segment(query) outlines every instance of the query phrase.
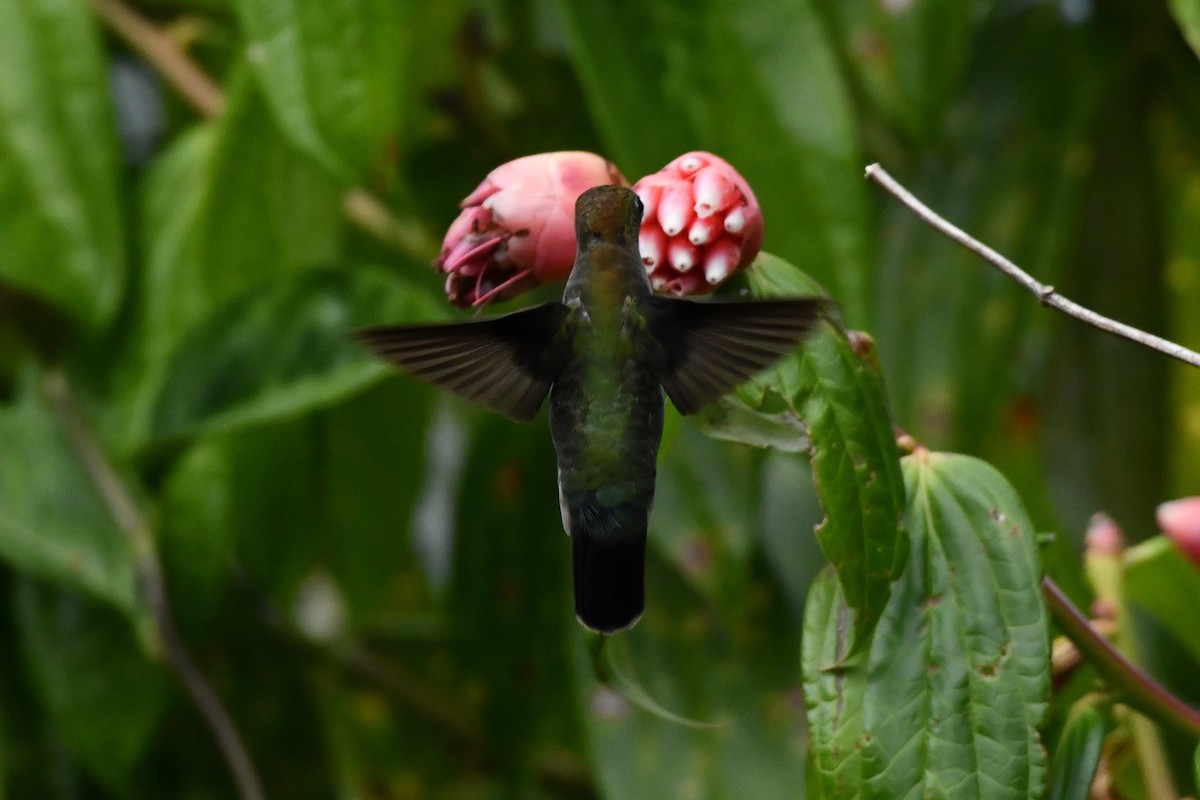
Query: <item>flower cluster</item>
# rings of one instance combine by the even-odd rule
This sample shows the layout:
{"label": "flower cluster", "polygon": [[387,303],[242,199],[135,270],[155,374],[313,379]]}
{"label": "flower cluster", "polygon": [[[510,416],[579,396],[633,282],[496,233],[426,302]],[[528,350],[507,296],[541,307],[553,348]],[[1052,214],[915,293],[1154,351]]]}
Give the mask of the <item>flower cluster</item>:
{"label": "flower cluster", "polygon": [[710,153],[692,152],[675,159],[658,172],[640,179],[634,187],[645,208],[639,239],[639,248],[655,290],[684,295],[706,292],[720,285],[737,269],[751,262],[760,249],[763,230],[761,210],[748,184],[726,161]]}
{"label": "flower cluster", "polygon": [[[446,274],[446,292],[451,301],[461,306],[480,306],[494,299],[507,299],[533,286],[565,279],[575,259],[574,204],[580,193],[593,186],[610,184],[629,185],[614,165],[596,154],[581,152],[555,152],[523,157],[498,167],[459,205],[463,210],[447,231],[435,267]],[[633,187],[645,206],[638,245],[654,290],[683,295],[709,292],[756,257],[762,242],[762,214],[756,199],[745,180],[725,161],[710,153],[694,152],[679,157],[658,172],[640,179]]]}
{"label": "flower cluster", "polygon": [[435,268],[447,274],[445,289],[450,300],[460,306],[480,306],[493,299],[506,299],[538,284],[557,280],[568,274],[575,255],[574,218],[575,201],[585,190],[603,184],[627,184],[615,166],[598,155],[584,152],[559,152],[522,157],[494,169],[460,205],[462,211],[448,229]]}

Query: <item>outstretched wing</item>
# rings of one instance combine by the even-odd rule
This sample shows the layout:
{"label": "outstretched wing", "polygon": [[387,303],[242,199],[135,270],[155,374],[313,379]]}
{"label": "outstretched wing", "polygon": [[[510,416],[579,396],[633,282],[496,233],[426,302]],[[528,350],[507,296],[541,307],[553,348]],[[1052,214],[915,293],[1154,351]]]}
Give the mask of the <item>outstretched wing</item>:
{"label": "outstretched wing", "polygon": [[567,316],[567,308],[560,303],[548,303],[509,314],[463,322],[409,326],[383,326],[359,330],[354,335],[378,356],[398,365],[414,376],[473,401],[517,421],[528,421],[536,414],[566,358],[557,337]]}
{"label": "outstretched wing", "polygon": [[816,297],[785,299],[739,300],[700,302],[654,295],[645,303],[648,329],[659,347],[652,366],[671,401],[682,414],[693,414],[773,363],[796,346],[831,305],[829,301]]}

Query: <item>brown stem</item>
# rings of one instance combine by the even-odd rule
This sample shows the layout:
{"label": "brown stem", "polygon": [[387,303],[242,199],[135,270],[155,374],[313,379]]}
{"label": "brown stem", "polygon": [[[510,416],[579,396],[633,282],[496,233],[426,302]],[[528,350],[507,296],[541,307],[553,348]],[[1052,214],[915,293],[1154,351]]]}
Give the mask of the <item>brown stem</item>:
{"label": "brown stem", "polygon": [[117,35],[145,58],[204,117],[217,116],[225,109],[225,98],[220,86],[193,62],[170,35],[139,15],[136,11],[118,0],[90,0],[91,7]]}
{"label": "brown stem", "polygon": [[1010,260],[952,224],[932,210],[891,176],[878,164],[872,164],[866,168],[866,177],[878,184],[895,197],[928,225],[965,248],[978,255],[1035,295],[1043,305],[1047,305],[1106,332],[1125,338],[1194,366],[1200,367],[1200,354],[1173,342],[1108,318],[1069,300],[1056,292],[1053,286],[1040,283]]}
{"label": "brown stem", "polygon": [[229,713],[190,655],[174,621],[152,530],[129,490],[113,467],[79,409],[65,374],[55,370],[47,375],[43,384],[45,392],[72,447],[127,541],[133,554],[141,589],[155,625],[155,632],[165,661],[174,672],[207,724],[221,752],[242,800],[265,800],[265,794],[256,769]]}
{"label": "brown stem", "polygon": [[1054,581],[1045,576],[1042,580],[1042,592],[1052,616],[1063,632],[1093,665],[1104,680],[1115,690],[1121,693],[1123,702],[1153,719],[1195,737],[1200,737],[1200,712],[1190,707],[1133,664],[1106,639],[1094,630],[1087,619],[1070,601]]}
{"label": "brown stem", "polygon": [[[172,37],[120,0],[89,0],[94,10],[116,35],[153,65],[169,84],[202,116],[210,118],[222,113],[227,102],[221,87],[196,64]],[[343,200],[344,213],[356,226],[416,260],[429,262],[437,254],[437,244],[419,222],[398,218],[370,192],[359,186],[348,190]]]}

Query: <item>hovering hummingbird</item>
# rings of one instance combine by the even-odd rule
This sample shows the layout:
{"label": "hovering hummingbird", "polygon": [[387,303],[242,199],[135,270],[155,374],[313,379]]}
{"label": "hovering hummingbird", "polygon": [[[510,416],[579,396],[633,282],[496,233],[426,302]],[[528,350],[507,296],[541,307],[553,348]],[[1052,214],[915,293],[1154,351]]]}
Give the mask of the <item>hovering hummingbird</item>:
{"label": "hovering hummingbird", "polygon": [[656,461],[663,429],[664,391],[681,414],[693,414],[790,351],[814,325],[828,304],[823,298],[693,301],[653,294],[637,244],[643,206],[636,193],[623,187],[605,184],[585,191],[576,202],[577,255],[562,299],[505,315],[454,323],[368,328],[356,335],[380,357],[397,364],[415,376],[520,422],[532,419],[549,393],[549,423],[558,463],[559,500],[564,528],[572,543],[575,607],[578,620],[589,629],[608,634],[632,627],[643,612],[645,545],[655,489]]}

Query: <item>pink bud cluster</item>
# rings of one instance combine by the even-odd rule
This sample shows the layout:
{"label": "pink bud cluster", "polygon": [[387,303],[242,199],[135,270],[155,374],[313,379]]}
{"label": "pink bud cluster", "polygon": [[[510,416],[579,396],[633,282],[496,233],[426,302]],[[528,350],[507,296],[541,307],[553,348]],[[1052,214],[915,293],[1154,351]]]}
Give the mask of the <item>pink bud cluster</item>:
{"label": "pink bud cluster", "polygon": [[748,184],[726,161],[710,153],[691,152],[675,159],[658,172],[640,179],[633,187],[643,202],[644,214],[639,236],[639,248],[655,291],[686,295],[708,292],[722,283],[739,268],[751,262],[758,253],[762,243],[763,225],[760,207]]}
{"label": "pink bud cluster", "polygon": [[568,274],[575,257],[574,207],[577,197],[590,187],[608,184],[627,184],[614,164],[593,153],[568,151],[533,155],[510,161],[493,170],[477,188],[459,204],[463,210],[447,230],[435,268],[447,274],[445,289],[449,300],[460,306],[480,306],[491,300],[511,297],[534,285],[562,279]]}
{"label": "pink bud cluster", "polygon": [[[480,306],[493,299],[507,299],[535,285],[561,280],[569,274],[575,258],[574,205],[579,195],[588,188],[609,184],[628,185],[615,166],[601,157],[587,152],[554,152],[522,157],[496,168],[460,205],[462,210],[445,235],[435,267],[446,274],[445,290],[450,300],[459,306]],[[709,292],[757,256],[763,235],[762,213],[748,184],[726,161],[710,153],[693,152],[677,158],[657,173],[644,177],[633,187],[643,202],[644,212],[638,246],[654,291],[684,295]]]}

